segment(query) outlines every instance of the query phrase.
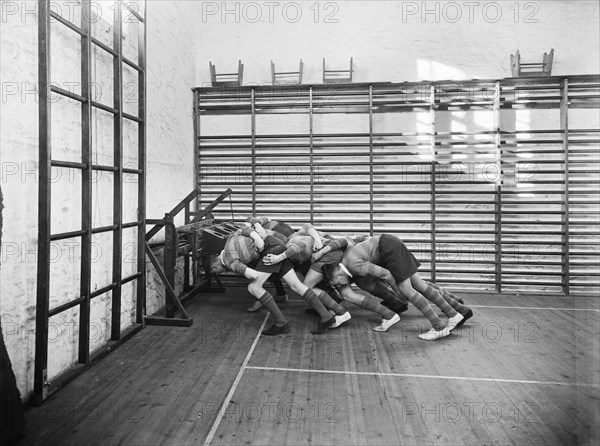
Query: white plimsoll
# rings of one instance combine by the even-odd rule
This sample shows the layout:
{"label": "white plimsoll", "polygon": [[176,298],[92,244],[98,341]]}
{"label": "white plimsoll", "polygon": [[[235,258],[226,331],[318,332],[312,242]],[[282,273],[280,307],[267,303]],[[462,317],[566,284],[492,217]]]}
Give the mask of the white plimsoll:
{"label": "white plimsoll", "polygon": [[351,319],[351,314],[347,311],[342,315],[336,315],[335,318],[335,322],[328,328],[336,328],[338,327],[345,322]]}
{"label": "white plimsoll", "polygon": [[447,327],[449,331],[451,331],[456,327],[458,323],[464,319],[463,315],[459,313],[456,314],[456,315],[448,319]]}
{"label": "white plimsoll", "polygon": [[449,336],[450,332],[447,326],[443,329],[438,331],[433,328],[426,333],[418,335],[420,339],[427,340],[435,340],[444,337]]}
{"label": "white plimsoll", "polygon": [[383,319],[381,325],[379,326],[374,327],[374,331],[383,332],[387,331],[389,328],[400,321],[400,318],[398,314],[395,314],[390,320]]}

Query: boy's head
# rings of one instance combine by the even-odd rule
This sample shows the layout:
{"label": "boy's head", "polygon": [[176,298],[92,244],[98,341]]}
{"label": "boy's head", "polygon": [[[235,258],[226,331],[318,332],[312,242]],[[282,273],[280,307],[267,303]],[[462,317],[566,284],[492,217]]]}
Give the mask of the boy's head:
{"label": "boy's head", "polygon": [[344,286],[350,283],[349,276],[344,272],[339,263],[332,263],[330,264],[324,265],[322,270],[325,277],[331,285],[336,286]]}
{"label": "boy's head", "polygon": [[214,275],[218,275],[225,272],[227,269],[221,260],[220,255],[216,255],[213,260],[212,258],[211,265],[211,271]]}

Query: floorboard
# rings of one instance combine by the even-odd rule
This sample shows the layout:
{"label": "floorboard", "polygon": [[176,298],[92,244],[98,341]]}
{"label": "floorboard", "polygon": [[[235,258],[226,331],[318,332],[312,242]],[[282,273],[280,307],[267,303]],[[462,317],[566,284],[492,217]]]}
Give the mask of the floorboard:
{"label": "floorboard", "polygon": [[[600,311],[598,299],[520,295],[464,294],[476,316],[448,338],[434,342],[421,341],[416,335],[428,329],[426,321],[414,307],[402,315],[402,321],[384,334],[371,330],[381,321],[378,315],[346,303],[353,320],[321,336],[309,334],[317,319],[304,313],[306,306],[297,296],[281,307],[293,328],[286,336],[256,337],[265,318],[264,310],[251,314],[244,311],[251,300],[244,288],[231,288],[226,294],[202,295],[187,306],[195,324],[190,328],[147,327],[40,406],[27,411],[27,436],[19,445],[72,445],[91,444],[132,445],[202,445],[213,428],[212,445],[334,445],[412,445],[597,444],[600,440]],[[249,354],[248,366],[240,368]],[[218,413],[225,402],[223,415]]]}

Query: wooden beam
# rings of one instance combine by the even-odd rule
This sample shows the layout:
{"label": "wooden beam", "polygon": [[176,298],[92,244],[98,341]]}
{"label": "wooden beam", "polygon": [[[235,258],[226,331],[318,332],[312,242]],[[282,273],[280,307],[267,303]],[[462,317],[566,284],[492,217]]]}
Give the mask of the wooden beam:
{"label": "wooden beam", "polygon": [[38,58],[39,100],[38,114],[39,124],[39,172],[38,195],[38,245],[37,268],[36,323],[34,381],[34,393],[32,400],[34,404],[39,404],[47,398],[48,331],[49,325],[50,247],[51,195],[51,122],[50,73],[51,58],[50,43],[50,0],[39,1],[38,32]]}
{"label": "wooden beam", "polygon": [[82,236],[81,251],[80,280],[80,296],[84,299],[79,308],[79,326],[78,363],[87,364],[90,358],[90,304],[91,282],[92,216],[92,171],[91,167],[92,159],[92,116],[91,93],[92,80],[91,73],[91,42],[92,26],[87,13],[90,9],[91,0],[82,0],[81,26],[83,33],[81,40],[81,92],[86,101],[81,104],[81,112],[82,128],[81,133],[82,163],[86,164],[86,168],[82,170],[81,223],[82,230],[87,232]]}
{"label": "wooden beam", "polygon": [[[197,188],[190,193],[177,205],[166,214],[171,214],[174,216],[178,214],[182,210],[193,200],[200,194],[200,188]],[[147,232],[145,236],[145,240],[148,241],[162,229],[162,225],[157,225]]]}
{"label": "wooden beam", "polygon": [[111,320],[111,340],[118,341],[121,336],[121,290],[122,262],[123,186],[123,126],[122,61],[122,9],[114,7],[113,38],[115,49],[113,57],[113,101],[115,112],[113,119],[113,163],[116,170],[113,178],[113,223],[116,227],[113,233],[113,251],[112,282],[118,284],[112,293]]}
{"label": "wooden beam", "polygon": [[182,314],[184,319],[190,319],[185,309],[178,298],[175,292],[171,286],[160,264],[154,255],[150,247],[146,241],[145,246],[145,250],[146,254],[155,268],[160,278],[165,286],[168,297],[172,300],[176,307]]}
{"label": "wooden beam", "polygon": [[568,79],[564,79],[562,83],[561,93],[562,93],[560,112],[560,125],[563,133],[562,138],[562,145],[564,160],[564,202],[562,212],[562,291],[567,297],[570,293],[570,229],[569,225],[570,219],[570,184],[569,186],[570,178],[569,172],[570,168],[569,145],[569,84]]}

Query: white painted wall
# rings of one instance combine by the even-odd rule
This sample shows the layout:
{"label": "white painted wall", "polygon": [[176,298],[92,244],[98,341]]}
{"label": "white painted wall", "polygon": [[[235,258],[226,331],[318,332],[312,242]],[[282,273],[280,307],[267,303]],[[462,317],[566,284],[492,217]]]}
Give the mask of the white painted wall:
{"label": "white painted wall", "polygon": [[[1,184],[4,195],[0,312],[5,339],[22,396],[26,398],[32,393],[35,333],[37,222],[38,108],[36,87],[38,74],[37,1],[2,2],[1,31],[1,163],[2,169]],[[194,65],[197,5],[187,1],[149,1],[147,11],[147,195],[147,213],[150,218],[159,218],[192,190],[194,184],[192,147],[193,131],[191,112],[192,97],[190,89],[196,85]],[[75,172],[62,169],[53,174],[52,233],[79,229],[81,179]],[[49,378],[61,373],[77,359],[78,312],[73,309],[51,319],[49,337]],[[79,246],[57,243],[51,263],[51,308],[78,297]],[[53,158],[78,162],[80,133],[79,108],[71,100],[61,100],[53,104]],[[74,34],[57,24],[53,36],[52,81],[62,86],[72,85],[76,93],[80,91],[78,81],[80,50]],[[103,172],[92,182],[94,226],[109,225],[112,219],[112,176]],[[108,285],[111,279],[111,235],[94,236],[92,275],[92,290]],[[91,350],[103,345],[110,336],[110,293],[93,299],[91,311]],[[100,113],[94,120],[94,160],[100,164],[112,164],[111,121]],[[111,106],[112,80],[110,58],[102,57],[99,52],[94,63],[99,99]],[[124,220],[135,221],[137,212],[137,184],[134,176],[124,184]],[[135,281],[123,287],[122,328],[133,323],[135,307]],[[135,272],[135,229],[124,230],[124,276]],[[136,129],[129,125],[125,130],[124,164],[130,167],[137,165]],[[148,294],[149,314],[156,310],[164,300],[164,290],[153,284]],[[133,111],[137,106],[135,99],[136,87],[126,72],[124,95],[129,98],[125,111]],[[125,51],[133,58],[135,35],[124,40]],[[67,17],[76,17],[65,3],[52,2]],[[98,36],[110,36],[110,30],[99,21]],[[103,2],[103,14],[107,14],[112,2]],[[148,282],[155,284],[155,278],[151,275]]]}
{"label": "white painted wall", "polygon": [[270,60],[274,61],[279,71],[292,71],[297,69],[299,58],[303,59],[305,67],[305,83],[317,83],[322,81],[322,57],[327,59],[329,68],[345,69],[353,56],[356,82],[433,80],[511,77],[510,54],[519,49],[524,62],[541,62],[543,52],[555,49],[553,74],[592,74],[598,72],[600,62],[599,7],[597,1],[497,1],[457,2],[441,1],[351,1],[292,2],[288,1],[268,2],[202,2],[201,13],[202,30],[198,47],[199,82],[210,82],[208,62],[216,64],[218,72],[233,72],[240,58],[245,65],[244,83],[270,84]]}

